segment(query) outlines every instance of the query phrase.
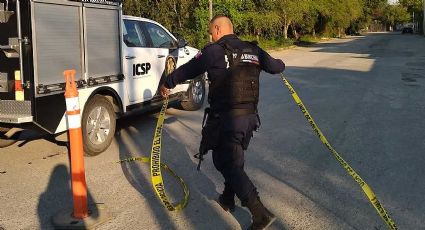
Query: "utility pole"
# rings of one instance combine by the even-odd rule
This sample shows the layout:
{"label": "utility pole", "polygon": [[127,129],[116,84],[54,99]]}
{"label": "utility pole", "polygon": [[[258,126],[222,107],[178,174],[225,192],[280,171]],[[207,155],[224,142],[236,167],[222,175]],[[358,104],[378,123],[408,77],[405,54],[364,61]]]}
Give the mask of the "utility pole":
{"label": "utility pole", "polygon": [[412,15],[413,20],[412,23],[413,23],[413,27],[414,31],[416,31],[416,27],[415,18],[415,14],[414,9],[412,13],[413,17]]}
{"label": "utility pole", "polygon": [[213,12],[213,1],[211,0],[209,0],[209,20],[213,19],[212,18]]}
{"label": "utility pole", "polygon": [[[213,16],[212,17],[213,13],[213,4],[212,0],[209,0],[209,21],[211,21]],[[210,42],[212,42],[212,37],[210,34]]]}

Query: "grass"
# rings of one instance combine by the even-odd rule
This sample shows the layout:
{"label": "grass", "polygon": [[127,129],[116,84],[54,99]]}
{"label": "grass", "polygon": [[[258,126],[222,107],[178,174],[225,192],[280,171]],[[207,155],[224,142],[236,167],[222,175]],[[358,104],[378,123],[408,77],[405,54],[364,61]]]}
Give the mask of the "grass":
{"label": "grass", "polygon": [[255,36],[249,36],[243,35],[245,36],[240,36],[241,39],[247,41],[257,41],[259,46],[263,49],[267,50],[276,49],[286,48],[290,47],[294,45],[294,40],[290,39],[282,39],[284,38],[278,39],[270,39],[260,38],[258,42]]}
{"label": "grass", "polygon": [[[285,49],[295,46],[293,45],[302,46],[307,46],[315,44],[320,42],[324,40],[321,36],[304,35],[299,38],[299,40],[295,40],[290,38],[286,39],[283,38],[271,39],[260,38],[259,42],[259,46],[264,49],[267,50],[272,50]],[[239,37],[243,40],[250,41],[255,41],[257,40],[255,36],[244,35]]]}
{"label": "grass", "polygon": [[300,37],[299,42],[308,43],[314,44],[320,42],[322,39],[319,37],[317,37],[309,35],[304,35]]}
{"label": "grass", "polygon": [[272,40],[266,40],[260,41],[259,45],[264,49],[277,49],[286,48],[290,47],[294,45],[294,41],[291,39],[280,39],[276,40],[274,39]]}

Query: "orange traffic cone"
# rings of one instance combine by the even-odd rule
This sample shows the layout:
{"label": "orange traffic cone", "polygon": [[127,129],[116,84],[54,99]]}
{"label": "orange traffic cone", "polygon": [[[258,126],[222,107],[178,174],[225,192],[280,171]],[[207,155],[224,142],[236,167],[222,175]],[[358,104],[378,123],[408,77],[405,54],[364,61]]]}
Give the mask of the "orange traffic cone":
{"label": "orange traffic cone", "polygon": [[81,219],[88,216],[87,197],[87,189],[85,177],[84,159],[83,152],[83,142],[81,126],[81,120],[77,87],[75,83],[75,70],[68,70],[64,72],[66,80],[65,96],[66,104],[66,113],[67,117],[69,138],[71,166],[72,193],[73,195],[74,210],[73,217]]}
{"label": "orange traffic cone", "polygon": [[73,210],[72,214],[67,211],[59,213],[52,218],[53,225],[58,229],[87,229],[92,228],[97,225],[104,222],[109,219],[109,215],[107,212],[105,207],[98,205],[92,205],[88,208],[87,199],[87,187],[85,177],[83,142],[79,101],[77,87],[75,81],[75,70],[65,70],[64,74],[66,82],[65,94],[67,122],[68,126],[71,175],[71,184],[73,199]]}

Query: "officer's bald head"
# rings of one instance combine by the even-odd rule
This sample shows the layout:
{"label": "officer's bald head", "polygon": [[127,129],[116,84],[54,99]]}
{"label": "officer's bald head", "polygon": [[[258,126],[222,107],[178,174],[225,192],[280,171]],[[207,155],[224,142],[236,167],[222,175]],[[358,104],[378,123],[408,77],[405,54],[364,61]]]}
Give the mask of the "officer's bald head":
{"label": "officer's bald head", "polygon": [[228,17],[221,15],[217,15],[210,21],[209,26],[209,31],[212,36],[212,38],[214,42],[218,40],[222,37],[229,34],[233,34],[233,25],[231,21]]}

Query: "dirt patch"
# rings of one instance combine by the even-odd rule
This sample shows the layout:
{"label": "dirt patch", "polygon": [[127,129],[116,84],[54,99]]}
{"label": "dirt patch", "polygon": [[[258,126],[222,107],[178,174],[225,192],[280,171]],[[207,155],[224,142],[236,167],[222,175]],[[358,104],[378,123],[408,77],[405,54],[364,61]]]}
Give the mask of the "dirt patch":
{"label": "dirt patch", "polygon": [[413,87],[418,87],[421,85],[417,84],[418,80],[416,79],[424,78],[425,76],[421,74],[415,73],[401,73],[402,77],[401,79],[405,84],[405,85]]}
{"label": "dirt patch", "polygon": [[417,67],[421,66],[425,66],[425,62],[409,62],[405,64],[408,66],[413,66]]}
{"label": "dirt patch", "polygon": [[402,79],[405,78],[411,78],[415,79],[420,78],[424,78],[425,76],[421,74],[415,73],[402,73],[401,76],[402,74]]}
{"label": "dirt patch", "polygon": [[415,87],[420,87],[420,85],[418,84],[413,84],[409,83],[411,84],[405,84],[406,86]]}
{"label": "dirt patch", "polygon": [[402,80],[406,82],[417,82],[417,80],[413,78],[405,77],[403,77]]}

